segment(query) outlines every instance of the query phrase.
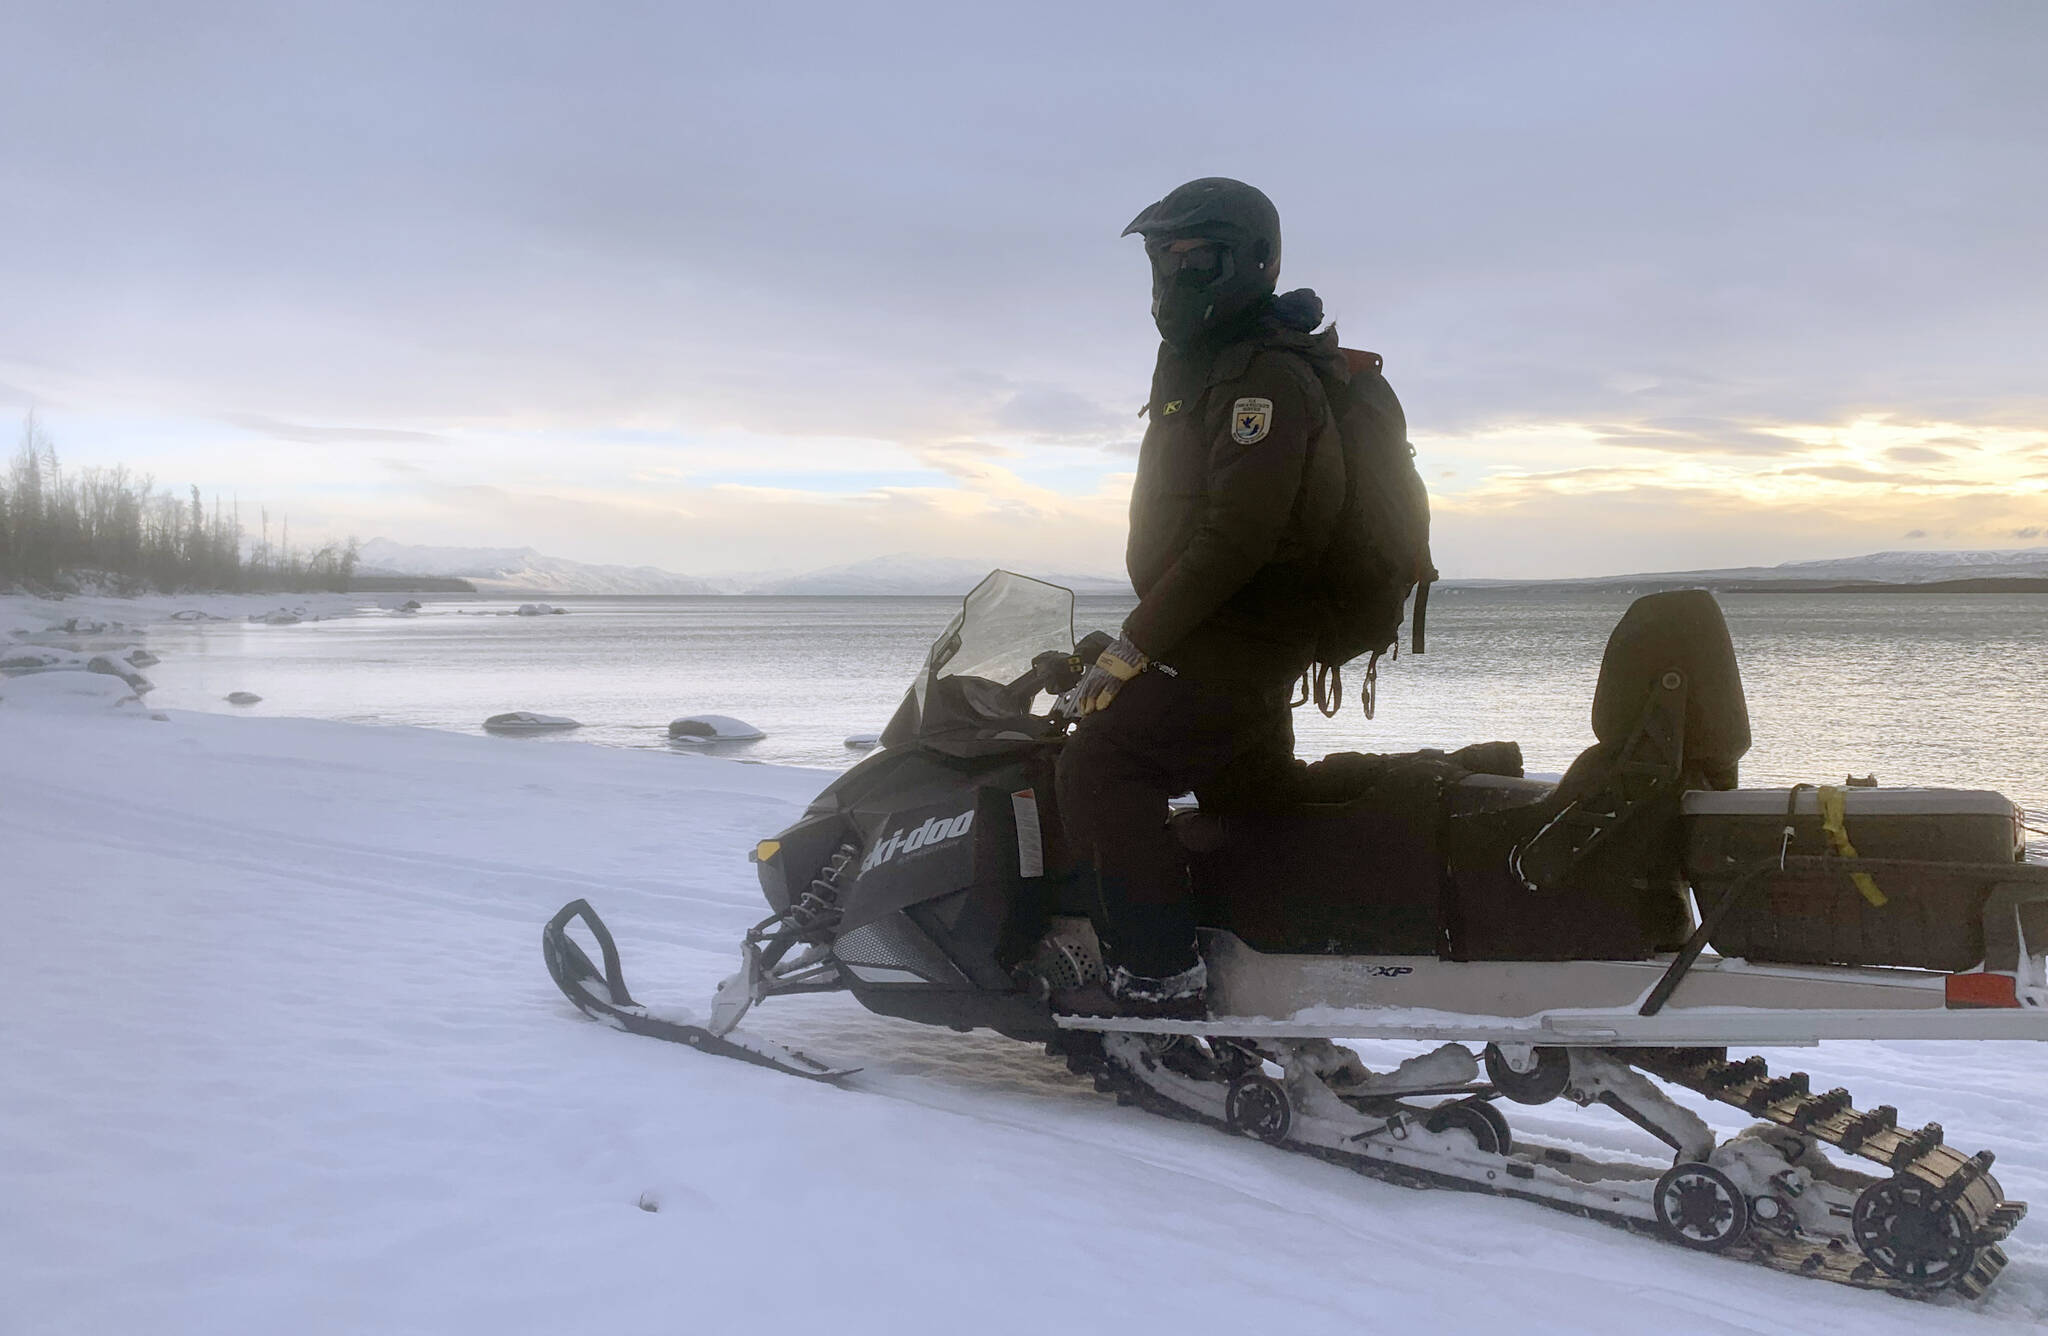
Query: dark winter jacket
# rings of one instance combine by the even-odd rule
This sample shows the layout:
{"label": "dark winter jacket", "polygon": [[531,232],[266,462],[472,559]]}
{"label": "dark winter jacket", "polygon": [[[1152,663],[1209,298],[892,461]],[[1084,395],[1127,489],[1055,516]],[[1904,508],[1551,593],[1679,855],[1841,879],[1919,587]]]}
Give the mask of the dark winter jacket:
{"label": "dark winter jacket", "polygon": [[1340,441],[1325,386],[1341,386],[1346,376],[1334,329],[1311,333],[1321,319],[1321,301],[1305,289],[1274,300],[1208,348],[1186,353],[1161,345],[1130,509],[1127,569],[1141,601],[1124,625],[1125,635],[1150,657],[1182,671],[1234,681],[1282,681],[1298,676],[1312,651],[1318,613],[1313,571],[1341,508],[1344,480]]}

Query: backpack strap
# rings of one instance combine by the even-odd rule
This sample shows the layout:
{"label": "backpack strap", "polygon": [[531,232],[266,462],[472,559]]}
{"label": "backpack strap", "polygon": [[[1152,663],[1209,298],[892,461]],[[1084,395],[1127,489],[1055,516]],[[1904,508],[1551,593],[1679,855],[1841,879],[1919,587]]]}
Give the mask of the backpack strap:
{"label": "backpack strap", "polygon": [[1411,614],[1412,652],[1419,655],[1426,651],[1426,617],[1430,590],[1438,573],[1431,567],[1420,573],[1415,586],[1413,609]]}

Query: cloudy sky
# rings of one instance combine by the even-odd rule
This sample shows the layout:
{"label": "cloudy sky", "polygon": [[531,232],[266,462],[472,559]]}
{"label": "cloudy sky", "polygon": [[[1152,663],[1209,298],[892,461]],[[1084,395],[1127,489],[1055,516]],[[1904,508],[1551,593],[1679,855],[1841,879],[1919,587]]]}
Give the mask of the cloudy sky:
{"label": "cloudy sky", "polygon": [[290,515],[294,532],[541,550],[695,572],[815,565],[908,550],[1058,570],[1115,570],[1154,340],[1140,244],[1116,235],[1137,210],[1185,178],[1222,173],[1256,182],[1279,204],[1287,235],[1284,285],[1318,288],[1350,345],[1382,352],[1436,498],[1438,564],[1451,576],[1538,576],[1769,562],[1893,548],[2012,547],[2048,541],[2048,7],[2039,3],[1082,5],[0,3],[7,62],[0,107],[0,413],[35,411],[68,465],[119,463]]}

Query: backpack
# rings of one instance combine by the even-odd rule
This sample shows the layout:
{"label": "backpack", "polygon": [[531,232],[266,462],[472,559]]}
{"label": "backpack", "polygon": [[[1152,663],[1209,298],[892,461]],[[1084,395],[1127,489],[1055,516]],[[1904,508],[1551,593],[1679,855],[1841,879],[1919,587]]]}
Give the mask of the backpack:
{"label": "backpack", "polygon": [[1424,653],[1427,598],[1430,585],[1438,576],[1429,551],[1429,498],[1407,438],[1405,414],[1381,372],[1382,360],[1377,353],[1342,349],[1351,376],[1341,385],[1325,381],[1326,393],[1338,425],[1345,468],[1344,502],[1318,571],[1324,609],[1310,672],[1304,674],[1302,699],[1312,698],[1327,717],[1342,706],[1342,666],[1363,655],[1370,655],[1360,699],[1367,719],[1374,715],[1377,662],[1389,649],[1397,656],[1405,603],[1413,590],[1412,652]]}

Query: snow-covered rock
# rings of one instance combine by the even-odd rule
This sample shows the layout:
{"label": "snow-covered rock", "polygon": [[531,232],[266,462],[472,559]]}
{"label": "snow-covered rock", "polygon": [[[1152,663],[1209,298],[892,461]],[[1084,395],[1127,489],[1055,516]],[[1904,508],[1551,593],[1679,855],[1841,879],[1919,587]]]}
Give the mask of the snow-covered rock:
{"label": "snow-covered rock", "polygon": [[238,690],[230,693],[224,698],[227,703],[244,706],[260,703],[262,699],[258,694],[251,692]]}
{"label": "snow-covered rock", "polygon": [[48,671],[0,680],[0,699],[6,706],[53,712],[101,711],[111,708],[127,708],[139,705],[139,695],[124,681],[110,674],[79,671]]}
{"label": "snow-covered rock", "polygon": [[221,594],[195,595],[74,595],[61,601],[24,594],[0,594],[0,634],[29,643],[76,647],[74,642],[89,638],[100,642],[92,648],[129,650],[143,643],[138,632],[152,624],[238,621],[281,611],[308,621],[363,611],[367,600],[345,593],[324,593],[295,596],[290,604],[280,604],[277,594]]}
{"label": "snow-covered rock", "polygon": [[0,657],[0,673],[28,673],[60,668],[84,668],[84,658],[74,652],[51,648],[36,647],[12,650]]}
{"label": "snow-covered rock", "polygon": [[708,714],[682,717],[671,721],[668,727],[668,735],[672,741],[690,744],[702,744],[759,740],[767,735],[747,722],[728,716]]}
{"label": "snow-covered rock", "polygon": [[88,659],[84,666],[88,672],[121,678],[136,695],[144,694],[154,689],[154,684],[140,671],[111,654],[98,654]]}
{"label": "snow-covered rock", "polygon": [[306,618],[304,609],[290,609],[281,608],[270,611],[251,615],[247,618],[250,622],[280,626],[297,624]]}
{"label": "snow-covered rock", "polygon": [[859,750],[869,750],[879,745],[881,739],[879,733],[869,732],[852,734],[844,739],[844,744],[848,749]]}
{"label": "snow-covered rock", "polygon": [[137,649],[125,656],[127,662],[137,668],[146,668],[158,665],[162,661],[159,657],[144,649]]}
{"label": "snow-covered rock", "polygon": [[540,616],[565,614],[567,609],[541,602],[521,603],[516,610],[516,616]]}
{"label": "snow-covered rock", "polygon": [[580,727],[580,722],[567,717],[526,711],[514,711],[491,716],[484,721],[483,727],[489,730],[503,732],[536,732],[572,729]]}

